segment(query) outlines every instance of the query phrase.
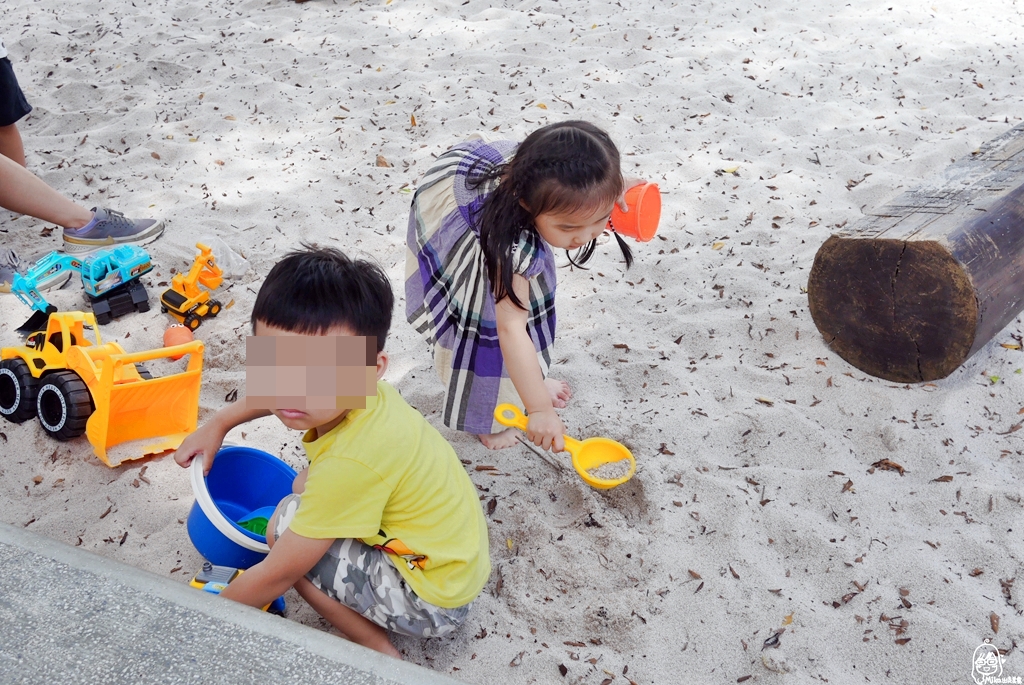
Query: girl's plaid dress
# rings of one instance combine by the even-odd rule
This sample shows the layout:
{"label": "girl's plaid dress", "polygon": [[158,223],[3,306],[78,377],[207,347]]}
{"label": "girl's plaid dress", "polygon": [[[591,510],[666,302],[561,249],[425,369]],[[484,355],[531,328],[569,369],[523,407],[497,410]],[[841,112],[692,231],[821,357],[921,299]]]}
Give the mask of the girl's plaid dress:
{"label": "girl's plaid dress", "polygon": [[[478,215],[487,196],[496,187],[493,182],[476,186],[474,179],[511,159],[518,145],[512,141],[488,141],[476,136],[441,155],[425,175],[414,196],[409,219],[405,286],[407,319],[426,339],[445,390],[443,421],[449,427],[481,435],[504,430],[492,417],[496,405],[505,402],[523,406],[505,368],[497,334],[493,288],[488,278],[479,237]],[[555,334],[555,265],[551,249],[531,226],[524,228],[513,250],[513,271],[529,280],[530,290],[528,328],[543,373],[546,377],[551,362],[550,349]]]}

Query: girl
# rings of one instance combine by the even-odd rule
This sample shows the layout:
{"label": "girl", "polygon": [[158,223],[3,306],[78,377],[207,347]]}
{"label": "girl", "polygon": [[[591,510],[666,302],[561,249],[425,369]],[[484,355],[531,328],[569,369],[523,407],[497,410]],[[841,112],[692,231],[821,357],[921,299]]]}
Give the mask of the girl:
{"label": "girl", "polygon": [[[527,439],[545,449],[563,450],[564,425],[554,410],[565,406],[572,393],[566,383],[547,378],[555,329],[555,266],[553,248],[577,251],[569,260],[577,266],[588,262],[624,188],[617,148],[604,131],[584,121],[570,121],[542,127],[517,146],[514,141],[487,141],[478,135],[444,153],[426,174],[413,199],[409,222],[406,285],[407,318],[429,343],[445,390],[443,421],[449,427],[477,434],[486,447],[499,450],[517,442],[513,429],[502,430],[492,416],[498,403],[509,402],[524,407],[528,415]],[[618,235],[614,234],[628,266],[633,262],[629,249]]]}

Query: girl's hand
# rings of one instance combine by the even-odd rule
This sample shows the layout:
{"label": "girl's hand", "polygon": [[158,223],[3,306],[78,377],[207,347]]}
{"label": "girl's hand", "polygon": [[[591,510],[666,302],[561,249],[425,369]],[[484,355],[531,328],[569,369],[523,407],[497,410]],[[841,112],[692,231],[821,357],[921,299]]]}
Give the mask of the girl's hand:
{"label": "girl's hand", "polygon": [[215,422],[211,420],[186,437],[174,454],[174,459],[177,464],[184,468],[188,467],[196,456],[203,459],[203,474],[208,474],[213,464],[214,458],[221,446],[227,432]]}
{"label": "girl's hand", "polygon": [[628,212],[628,206],[625,199],[625,192],[631,188],[646,182],[645,180],[635,177],[624,177],[623,191],[616,203],[620,210],[624,212]]}
{"label": "girl's hand", "polygon": [[531,412],[528,417],[528,422],[526,432],[527,439],[539,447],[557,452],[564,451],[564,442],[563,435],[565,431],[565,426],[553,408],[536,412]]}

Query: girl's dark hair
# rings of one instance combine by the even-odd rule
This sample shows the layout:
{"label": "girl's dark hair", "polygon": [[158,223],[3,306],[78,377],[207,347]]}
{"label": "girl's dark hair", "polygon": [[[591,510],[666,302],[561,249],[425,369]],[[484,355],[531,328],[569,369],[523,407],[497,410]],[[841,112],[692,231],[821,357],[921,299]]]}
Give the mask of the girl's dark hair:
{"label": "girl's dark hair", "polygon": [[377,351],[382,351],[390,328],[394,297],[389,280],[381,267],[370,261],[350,258],[338,249],[304,244],[303,249],[289,253],[272,268],[258,293],[251,317],[253,330],[257,321],[277,328],[305,335],[321,335],[338,326],[345,326],[360,336],[376,337]]}
{"label": "girl's dark hair", "polygon": [[[619,153],[611,139],[603,130],[586,121],[567,121],[546,126],[530,134],[519,146],[512,161],[483,173],[470,172],[471,186],[476,187],[488,182],[498,181],[497,187],[486,199],[477,217],[485,264],[496,301],[509,297],[514,304],[526,310],[512,290],[513,250],[523,229],[533,229],[535,216],[548,212],[572,212],[605,206],[618,200],[623,190]],[[596,241],[592,241],[572,255],[566,251],[572,265],[583,266],[595,252]],[[628,267],[633,263],[631,251],[618,234],[614,234]]]}

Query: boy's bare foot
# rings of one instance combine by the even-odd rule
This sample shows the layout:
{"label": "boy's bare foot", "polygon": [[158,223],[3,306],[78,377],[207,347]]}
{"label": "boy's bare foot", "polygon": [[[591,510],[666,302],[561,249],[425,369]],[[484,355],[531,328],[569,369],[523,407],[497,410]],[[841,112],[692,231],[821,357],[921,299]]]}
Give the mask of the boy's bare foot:
{"label": "boy's bare foot", "polygon": [[382,630],[376,631],[369,635],[363,635],[361,640],[357,640],[345,633],[339,630],[340,636],[347,640],[403,661],[404,658],[391,642],[386,632]]}
{"label": "boy's bare foot", "polygon": [[369,642],[364,642],[363,645],[382,653],[400,660],[404,660],[401,654],[394,646],[386,635],[386,634],[379,639],[376,639]]}
{"label": "boy's bare foot", "polygon": [[543,381],[551,397],[552,403],[555,408],[566,408],[567,402],[572,396],[570,388],[566,382],[559,380],[548,378]]}
{"label": "boy's bare foot", "polygon": [[518,441],[515,429],[510,428],[498,433],[488,434],[481,434],[477,436],[486,448],[493,450],[498,450],[508,448],[516,445]]}

